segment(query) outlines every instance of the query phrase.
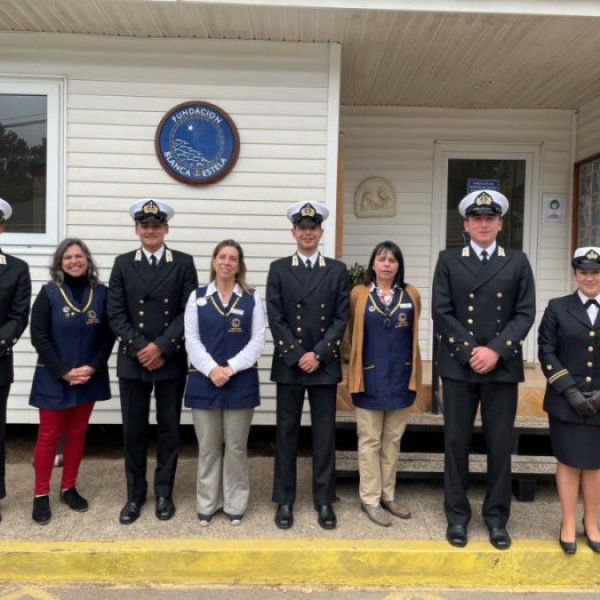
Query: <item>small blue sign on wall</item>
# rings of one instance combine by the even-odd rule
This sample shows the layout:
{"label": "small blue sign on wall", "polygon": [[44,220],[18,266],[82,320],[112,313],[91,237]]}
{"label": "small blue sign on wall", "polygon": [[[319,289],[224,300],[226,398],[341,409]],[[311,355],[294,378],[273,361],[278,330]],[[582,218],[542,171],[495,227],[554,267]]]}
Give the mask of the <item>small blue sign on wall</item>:
{"label": "small blue sign on wall", "polygon": [[210,103],[197,101],[180,104],[169,111],[163,118],[158,126],[155,138],[155,147],[158,158],[164,170],[174,178],[186,184],[195,185],[214,183],[227,175],[235,165],[239,154],[239,135],[236,127],[229,115],[218,107]]}
{"label": "small blue sign on wall", "polygon": [[479,190],[487,190],[500,191],[500,179],[468,178],[467,183],[467,194]]}

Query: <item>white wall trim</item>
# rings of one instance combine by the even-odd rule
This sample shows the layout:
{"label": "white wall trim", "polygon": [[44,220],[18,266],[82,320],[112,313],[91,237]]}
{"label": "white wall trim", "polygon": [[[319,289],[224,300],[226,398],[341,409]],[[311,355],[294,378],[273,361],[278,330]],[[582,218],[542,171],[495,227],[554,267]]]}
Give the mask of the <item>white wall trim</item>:
{"label": "white wall trim", "polygon": [[331,214],[325,228],[324,251],[327,256],[335,256],[335,244],[337,196],[338,154],[339,135],[341,72],[341,44],[330,44],[329,61],[329,79],[327,127],[327,160],[326,171],[325,200]]}
{"label": "white wall trim", "polygon": [[[579,110],[572,111],[571,124],[571,150],[570,161],[571,167],[569,175],[569,181],[567,209],[568,214],[567,218],[569,237],[568,243],[569,247],[569,258],[574,249],[571,247],[572,243],[573,221],[573,207],[575,200],[573,195],[574,185],[574,170],[573,166],[577,160],[577,150],[579,119]],[[573,279],[572,270],[568,268],[565,283],[565,294],[570,293],[573,289]]]}

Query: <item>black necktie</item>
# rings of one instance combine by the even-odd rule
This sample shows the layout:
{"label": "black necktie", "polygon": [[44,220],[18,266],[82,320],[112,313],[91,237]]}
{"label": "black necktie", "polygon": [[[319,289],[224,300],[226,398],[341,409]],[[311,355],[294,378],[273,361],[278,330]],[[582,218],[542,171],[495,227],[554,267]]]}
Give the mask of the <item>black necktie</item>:
{"label": "black necktie", "polygon": [[589,307],[594,305],[600,308],[600,305],[596,299],[588,299],[585,303],[584,305],[587,310]]}
{"label": "black necktie", "polygon": [[152,270],[155,270],[157,265],[157,261],[156,256],[152,254],[150,257],[150,265]]}
{"label": "black necktie", "polygon": [[489,261],[488,254],[487,250],[483,250],[481,253],[481,262],[483,266],[487,265]]}
{"label": "black necktie", "polygon": [[307,271],[311,272],[313,267],[312,268],[312,263],[310,259],[307,258],[305,263]]}

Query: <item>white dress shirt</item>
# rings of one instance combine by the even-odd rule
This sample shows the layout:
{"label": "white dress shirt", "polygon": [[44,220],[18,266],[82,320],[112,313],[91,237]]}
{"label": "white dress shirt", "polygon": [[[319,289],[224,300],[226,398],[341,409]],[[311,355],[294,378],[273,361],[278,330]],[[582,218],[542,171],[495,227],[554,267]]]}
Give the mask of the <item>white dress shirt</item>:
{"label": "white dress shirt", "polygon": [[306,260],[310,260],[313,270],[316,264],[316,263],[319,256],[319,251],[310,256],[306,256],[297,251],[296,253],[298,256],[300,261],[306,266]]}
{"label": "white dress shirt", "polygon": [[163,244],[157,251],[153,253],[149,251],[142,246],[142,250],[146,258],[151,265],[150,257],[155,255],[156,259],[156,264],[158,265],[165,251],[165,247]]}
{"label": "white dress shirt", "polygon": [[[212,369],[219,365],[211,356],[202,342],[198,319],[196,289],[191,293],[186,306],[184,315],[185,337],[185,345],[189,361],[199,372],[208,377]],[[265,340],[265,315],[263,303],[258,291],[254,290],[254,296],[255,304],[252,315],[252,325],[251,338],[244,348],[227,362],[235,373],[252,367],[257,361],[263,352]],[[205,297],[219,294],[214,281],[207,286]],[[233,294],[241,297],[242,291],[237,283],[233,290]]]}
{"label": "white dress shirt", "polygon": [[[598,315],[599,310],[600,310],[598,306],[592,304],[586,308],[587,313],[593,326]],[[579,290],[577,290],[578,295],[584,305],[588,300],[593,299],[600,303],[600,296],[594,298],[590,298],[586,296]]]}
{"label": "white dress shirt", "polygon": [[492,242],[488,248],[484,248],[475,243],[476,242],[471,241],[470,244],[480,260],[483,260],[481,255],[484,250],[486,250],[488,259],[492,256],[495,251],[497,245],[496,241]]}

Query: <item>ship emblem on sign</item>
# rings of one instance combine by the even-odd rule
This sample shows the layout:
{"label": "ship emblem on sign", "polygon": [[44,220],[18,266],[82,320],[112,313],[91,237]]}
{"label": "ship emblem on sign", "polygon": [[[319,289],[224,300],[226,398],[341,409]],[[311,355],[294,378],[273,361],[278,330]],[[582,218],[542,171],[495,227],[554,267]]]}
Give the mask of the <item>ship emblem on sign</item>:
{"label": "ship emblem on sign", "polygon": [[155,140],[156,153],[162,166],[167,173],[181,182],[193,185],[213,183],[221,179],[228,174],[236,163],[239,153],[239,137],[237,129],[228,114],[217,106],[204,102],[188,102],[174,107],[162,119],[157,129]]}

